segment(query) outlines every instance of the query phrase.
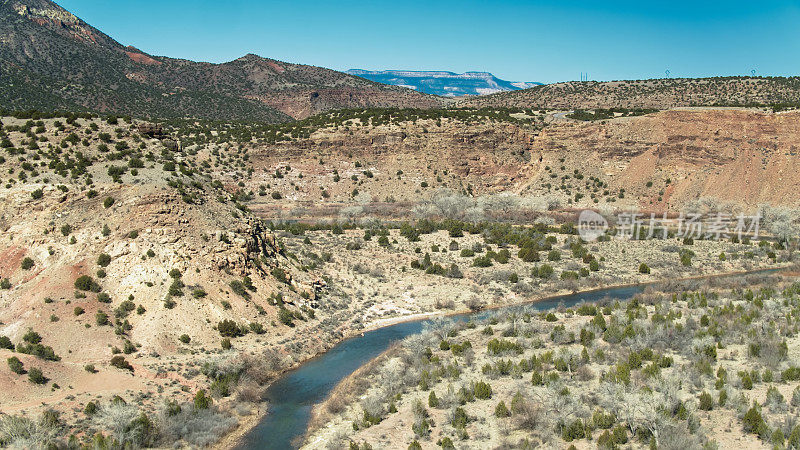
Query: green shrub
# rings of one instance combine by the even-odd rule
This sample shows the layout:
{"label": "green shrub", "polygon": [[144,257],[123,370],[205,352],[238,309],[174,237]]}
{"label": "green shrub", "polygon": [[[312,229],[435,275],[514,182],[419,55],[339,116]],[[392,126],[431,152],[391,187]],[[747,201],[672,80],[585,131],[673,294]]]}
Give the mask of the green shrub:
{"label": "green shrub", "polygon": [[649,266],[645,263],[641,263],[638,270],[640,274],[650,274],[650,270]]}
{"label": "green shrub", "polygon": [[466,412],[463,408],[459,406],[454,410],[452,419],[450,423],[453,427],[457,429],[461,429],[465,428],[469,421],[469,417]]}
{"label": "green shrub", "polygon": [[483,255],[485,256],[480,256],[475,258],[473,261],[473,266],[476,267],[481,267],[483,268],[492,266],[492,262],[491,258],[487,255]]}
{"label": "green shrub", "polygon": [[586,437],[586,427],[581,419],[576,419],[567,426],[563,428],[562,435],[562,439],[568,442],[578,439],[582,439]]}
{"label": "green shrub", "polygon": [[429,395],[428,401],[429,407],[434,408],[438,408],[439,404],[439,401],[434,391],[431,391]]}
{"label": "green shrub", "polygon": [[29,381],[35,384],[44,384],[48,381],[39,368],[31,368],[28,372]]}
{"label": "green shrub", "polygon": [[511,416],[511,413],[504,403],[505,402],[501,400],[497,405],[494,412],[495,416],[499,418],[503,418]]}
{"label": "green shrub", "polygon": [[111,260],[111,256],[105,253],[103,253],[98,256],[97,264],[102,267],[106,267],[110,264]]}
{"label": "green shrub", "polygon": [[108,314],[103,311],[98,311],[95,316],[97,326],[102,326],[110,324]]}
{"label": "green shrub", "polygon": [[87,275],[83,275],[78,277],[74,283],[75,288],[81,291],[91,291],[95,292],[99,291],[99,285],[96,284],[92,278]]}
{"label": "green shrub", "polygon": [[768,434],[768,427],[763,418],[759,407],[755,403],[745,414],[742,420],[745,433],[757,434],[761,436]]}
{"label": "green shrub", "polygon": [[23,363],[16,357],[14,356],[7,359],[8,366],[12,372],[17,374],[21,374],[25,373]]}
{"label": "green shrub", "polygon": [[547,264],[544,264],[538,268],[536,275],[540,278],[546,279],[551,277],[554,271],[553,267]]}
{"label": "green shrub", "polygon": [[474,394],[477,399],[490,399],[492,396],[492,389],[490,385],[482,381],[480,381],[475,384],[474,389]]}
{"label": "green shrub", "polygon": [[279,321],[285,325],[292,327],[294,326],[293,319],[294,321],[294,314],[286,308],[281,307],[278,314]]}
{"label": "green shrub", "polygon": [[197,391],[197,392],[194,398],[193,405],[194,403],[194,408],[198,410],[207,409],[211,406],[212,402],[211,397],[207,396],[205,390],[201,389]]}
{"label": "green shrub", "polygon": [[246,298],[250,298],[250,295],[246,288],[245,284],[238,280],[233,280],[228,284],[233,292],[241,297]]}
{"label": "green shrub", "polygon": [[276,267],[271,272],[274,278],[278,281],[284,283],[289,283],[289,281],[288,277],[286,273],[282,268],[278,267]]}
{"label": "green shrub", "polygon": [[124,357],[120,355],[115,355],[117,356],[112,357],[110,363],[111,366],[121,369],[126,370],[133,372],[134,370],[132,366]]}
{"label": "green shrub", "polygon": [[793,366],[783,371],[781,375],[784,381],[796,381],[800,380],[800,367]]}
{"label": "green shrub", "polygon": [[713,400],[710,394],[704,391],[700,394],[699,399],[699,410],[709,411],[713,409]]}
{"label": "green shrub", "polygon": [[221,336],[226,337],[237,337],[243,334],[241,329],[235,321],[228,319],[219,322],[217,328]]}
{"label": "green shrub", "polygon": [[27,270],[31,269],[34,265],[34,261],[30,257],[26,257],[22,260],[21,267],[23,270]]}

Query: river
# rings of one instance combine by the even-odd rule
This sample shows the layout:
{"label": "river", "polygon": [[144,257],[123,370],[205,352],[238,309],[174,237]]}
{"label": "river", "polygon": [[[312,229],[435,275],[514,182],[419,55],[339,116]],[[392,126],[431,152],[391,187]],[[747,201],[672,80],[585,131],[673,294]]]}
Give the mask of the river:
{"label": "river", "polygon": [[[395,342],[413,334],[419,333],[430,319],[399,323],[367,332],[362,335],[344,340],[325,353],[286,373],[269,386],[265,398],[269,405],[268,413],[261,422],[242,438],[239,450],[272,449],[293,449],[292,441],[304,434],[309,422],[313,406],[325,400],[334,387],[341,381],[360,367],[386,350]],[[604,289],[555,297],[524,305],[512,305],[498,309],[452,316],[453,320],[482,319],[494,314],[513,311],[537,311],[549,309],[562,304],[569,307],[583,301],[594,302],[606,297],[625,300],[644,290],[644,285]]]}

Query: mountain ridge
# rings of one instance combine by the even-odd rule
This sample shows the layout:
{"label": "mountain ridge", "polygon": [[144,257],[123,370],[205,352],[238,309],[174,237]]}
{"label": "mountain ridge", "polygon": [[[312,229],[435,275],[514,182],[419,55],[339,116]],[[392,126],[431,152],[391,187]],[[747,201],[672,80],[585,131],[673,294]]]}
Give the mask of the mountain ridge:
{"label": "mountain ridge", "polygon": [[427,108],[441,106],[441,99],[400,88],[382,85],[326,68],[284,62],[249,54],[229,62],[215,64],[148,54],[132,46],[124,46],[50,0],[5,0],[0,6],[0,74],[11,81],[0,86],[0,102],[14,109],[72,109],[114,114],[164,118],[189,117],[221,120],[225,119],[279,122],[306,117],[332,109],[389,106]]}
{"label": "mountain ridge", "polygon": [[529,88],[542,84],[537,82],[513,82],[500,79],[489,72],[477,71],[470,71],[459,73],[448,71],[383,70],[379,71],[373,71],[362,69],[349,69],[346,73],[389,85],[402,86],[419,92],[446,97],[453,97],[483,95],[499,92]]}

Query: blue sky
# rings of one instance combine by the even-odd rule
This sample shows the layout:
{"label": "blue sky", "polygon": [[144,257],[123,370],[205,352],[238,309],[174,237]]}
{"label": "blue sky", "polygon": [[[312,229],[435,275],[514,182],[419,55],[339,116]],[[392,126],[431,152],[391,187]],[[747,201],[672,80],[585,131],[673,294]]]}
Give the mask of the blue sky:
{"label": "blue sky", "polygon": [[800,0],[726,1],[631,1],[627,0],[587,1],[429,1],[274,1],[144,0],[130,1],[88,0],[56,0],[62,6],[126,45],[133,45],[148,53],[201,61],[226,62],[248,53],[295,63],[310,64],[340,70],[352,68],[475,71],[489,71],[506,80],[552,82],[579,79],[580,72],[588,72],[590,79],[603,80],[663,77],[666,69],[674,76],[749,75],[754,68],[758,75],[800,75]]}

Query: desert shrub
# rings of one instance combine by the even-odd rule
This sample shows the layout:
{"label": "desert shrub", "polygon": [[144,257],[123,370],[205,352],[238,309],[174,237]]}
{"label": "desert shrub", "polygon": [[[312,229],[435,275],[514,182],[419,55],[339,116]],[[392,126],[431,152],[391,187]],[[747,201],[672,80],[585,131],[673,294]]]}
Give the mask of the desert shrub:
{"label": "desert shrub", "polygon": [[29,381],[35,384],[43,384],[47,383],[48,379],[43,375],[42,371],[38,368],[31,368],[28,372]]}
{"label": "desert shrub", "polygon": [[250,295],[245,286],[241,281],[237,280],[233,280],[228,284],[233,292],[240,296],[244,298],[250,298]]}
{"label": "desert shrub", "polygon": [[745,414],[742,419],[744,431],[747,433],[762,435],[766,435],[768,432],[768,427],[763,418],[759,407],[754,404]]}
{"label": "desert shrub", "polygon": [[278,314],[279,321],[285,325],[292,327],[294,326],[293,319],[294,321],[294,314],[290,311],[284,307],[281,307]]}
{"label": "desert shrub", "polygon": [[56,355],[52,347],[43,345],[37,342],[38,343],[33,343],[25,344],[21,343],[16,346],[16,350],[20,353],[33,355],[41,359],[52,361],[58,361],[62,358]]}
{"label": "desert shrub", "polygon": [[741,381],[742,385],[742,388],[748,390],[752,390],[753,388],[753,380],[750,374],[745,372],[739,373]]}
{"label": "desert shrub", "polygon": [[98,311],[95,316],[95,320],[97,325],[100,326],[108,325],[110,323],[108,314],[103,311]]}
{"label": "desert shrub", "polygon": [[461,429],[465,428],[468,423],[469,423],[470,419],[466,412],[461,406],[455,408],[453,412],[452,417],[450,423],[453,427],[457,429]]}
{"label": "desert shrub", "polygon": [[453,263],[452,263],[445,274],[446,277],[450,278],[454,278],[458,279],[463,278],[463,274],[457,264]]}
{"label": "desert shrub", "polygon": [[496,355],[511,353],[520,354],[524,351],[524,347],[519,343],[504,339],[500,339],[494,338],[487,343],[487,350],[489,354]]}
{"label": "desert shrub", "polygon": [[434,408],[438,408],[439,406],[439,400],[436,395],[435,391],[431,391],[429,395],[428,401],[429,407]]}
{"label": "desert shrub", "polygon": [[482,381],[480,381],[474,384],[474,392],[475,398],[480,399],[490,399],[492,396],[492,389],[490,385]]}
{"label": "desert shrub", "polygon": [[134,371],[134,369],[130,363],[121,355],[117,355],[112,357],[110,362],[110,366],[125,370]]}
{"label": "desert shrub", "polygon": [[6,336],[4,336],[0,335],[0,349],[6,349],[13,350],[14,346],[10,339]]}
{"label": "desert shrub", "polygon": [[48,418],[43,414],[39,421],[35,421],[24,416],[4,415],[0,416],[0,445],[10,448],[34,448],[38,449],[49,448],[57,448],[58,441],[57,441],[60,425],[57,421],[51,420],[52,414],[48,414]]}
{"label": "desert shrub", "polygon": [[24,368],[23,364],[18,358],[14,356],[7,359],[8,366],[11,371],[17,374],[23,374],[24,372]]}
{"label": "desert shrub", "polygon": [[[103,205],[105,208],[108,208],[112,206],[115,202],[114,198],[110,197],[106,197],[104,200]],[[109,168],[109,172],[111,169],[112,168]]]}
{"label": "desert shrub", "polygon": [[568,442],[578,439],[583,439],[586,435],[586,427],[581,419],[576,419],[567,426],[563,428],[562,435],[562,439]]}
{"label": "desert shrub", "polygon": [[195,408],[183,408],[179,411],[175,410],[173,414],[164,414],[160,426],[162,440],[169,442],[186,441],[191,447],[202,448],[212,446],[223,436],[238,426],[238,421],[234,418],[218,411],[213,407],[199,409]]}
{"label": "desert shrub", "polygon": [[645,263],[641,263],[638,270],[640,274],[650,274],[650,270],[649,266]]}
{"label": "desert shrub", "polygon": [[782,372],[781,376],[784,381],[796,381],[800,380],[800,367],[794,366],[787,369]]}
{"label": "desert shrub", "polygon": [[611,413],[605,413],[601,410],[596,410],[592,416],[592,422],[595,428],[604,429],[609,429],[613,426],[616,421],[615,415]]}
{"label": "desert shrub", "polygon": [[271,272],[273,276],[277,281],[288,284],[289,282],[286,272],[281,268],[279,267],[275,267]]}
{"label": "desert shrub", "polygon": [[780,411],[786,408],[786,404],[783,395],[779,392],[775,386],[770,386],[767,391],[766,395],[765,406],[767,406],[773,411]]}
{"label": "desert shrub", "polygon": [[800,385],[794,389],[790,403],[791,401],[791,405],[796,407],[800,405]]}
{"label": "desert shrub", "polygon": [[476,257],[473,261],[473,266],[476,267],[481,267],[483,268],[492,266],[492,262],[490,257],[488,256],[478,256],[480,257]]}
{"label": "desert shrub", "polygon": [[695,256],[695,253],[688,249],[681,249],[679,252],[679,256],[681,264],[684,266],[691,266],[692,262],[692,257]]}
{"label": "desert shrub", "polygon": [[510,417],[511,415],[511,411],[506,407],[505,402],[501,400],[497,405],[494,413],[496,417],[501,418]]}
{"label": "desert shrub", "polygon": [[92,278],[87,275],[83,275],[78,277],[74,283],[75,288],[81,291],[88,291],[99,292],[100,287]]}
{"label": "desert shrub", "polygon": [[25,257],[22,261],[21,264],[21,268],[24,270],[28,270],[34,267],[34,260],[29,257]]}
{"label": "desert shrub", "polygon": [[544,264],[538,268],[535,275],[540,278],[546,279],[551,277],[554,271],[553,267],[547,264]]}
{"label": "desert shrub", "polygon": [[111,260],[111,256],[105,253],[103,253],[98,256],[97,264],[102,267],[106,267],[110,264]]}
{"label": "desert shrub", "polygon": [[179,337],[179,341],[185,344],[189,344],[191,340],[191,339],[188,334],[183,334]]}
{"label": "desert shrub", "polygon": [[85,405],[85,406],[83,411],[85,415],[89,416],[93,416],[98,410],[97,404],[95,402],[91,401]]}
{"label": "desert shrub", "polygon": [[240,336],[244,334],[238,324],[234,321],[229,319],[224,320],[219,322],[217,328],[221,336],[226,337],[236,337]]}
{"label": "desert shrub", "polygon": [[627,432],[623,426],[619,425],[610,432],[607,430],[598,438],[597,447],[604,449],[614,449],[628,442]]}
{"label": "desert shrub", "polygon": [[709,411],[713,409],[713,400],[711,396],[708,392],[705,391],[700,394],[699,399],[699,406],[698,406],[700,410]]}
{"label": "desert shrub", "polygon": [[577,273],[573,271],[566,271],[566,270],[561,273],[560,278],[563,280],[577,280],[579,277],[578,273]]}

